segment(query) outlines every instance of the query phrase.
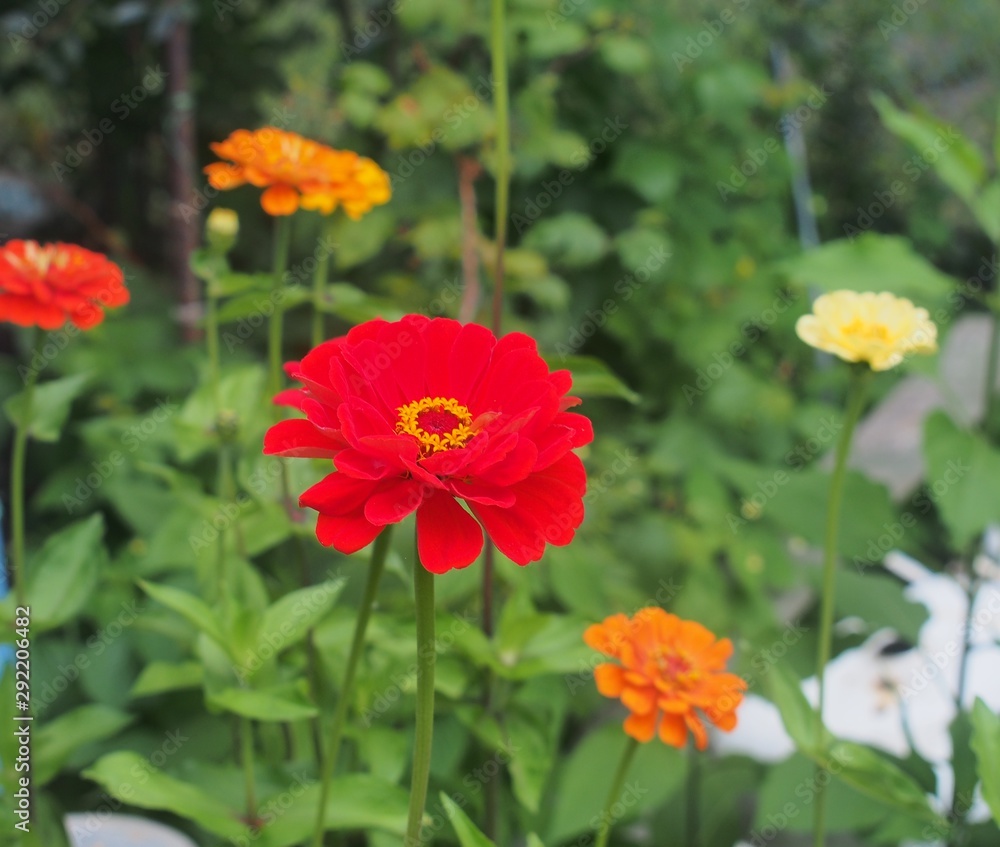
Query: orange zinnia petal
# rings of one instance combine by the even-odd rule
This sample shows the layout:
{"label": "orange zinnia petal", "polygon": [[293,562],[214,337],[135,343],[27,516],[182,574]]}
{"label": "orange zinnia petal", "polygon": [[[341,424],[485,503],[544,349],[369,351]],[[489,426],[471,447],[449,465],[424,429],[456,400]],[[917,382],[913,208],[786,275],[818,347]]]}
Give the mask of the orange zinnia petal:
{"label": "orange zinnia petal", "polygon": [[293,188],[286,185],[272,185],[261,196],[261,205],[266,212],[273,216],[285,216],[293,214],[299,208],[299,193]]}
{"label": "orange zinnia petal", "polygon": [[686,742],[688,733],[686,724],[683,716],[675,714],[665,714],[660,721],[658,729],[658,733],[661,740],[668,745],[682,749]]}
{"label": "orange zinnia petal", "polygon": [[620,695],[625,685],[623,669],[619,666],[608,662],[597,666],[594,671],[595,680],[599,692],[606,697],[616,697]]}
{"label": "orange zinnia petal", "polygon": [[652,739],[656,731],[657,717],[655,712],[651,712],[645,715],[641,715],[631,714],[624,722],[623,727],[626,733],[630,736],[641,742],[646,742]]}

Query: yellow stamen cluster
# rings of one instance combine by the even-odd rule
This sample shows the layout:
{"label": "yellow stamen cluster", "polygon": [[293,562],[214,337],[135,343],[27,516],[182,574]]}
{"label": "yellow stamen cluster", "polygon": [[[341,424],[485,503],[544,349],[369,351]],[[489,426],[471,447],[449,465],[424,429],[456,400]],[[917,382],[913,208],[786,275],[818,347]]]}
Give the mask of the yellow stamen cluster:
{"label": "yellow stamen cluster", "polygon": [[462,447],[477,433],[473,426],[473,418],[467,407],[460,404],[453,398],[435,397],[426,397],[397,408],[398,420],[396,427],[396,433],[413,435],[419,442],[422,457],[438,452]]}

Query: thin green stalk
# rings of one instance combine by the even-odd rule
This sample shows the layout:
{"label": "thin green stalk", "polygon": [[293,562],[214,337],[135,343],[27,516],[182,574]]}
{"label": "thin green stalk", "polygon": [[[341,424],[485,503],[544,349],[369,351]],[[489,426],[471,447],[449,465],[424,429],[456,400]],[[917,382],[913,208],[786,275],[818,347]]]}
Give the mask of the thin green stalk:
{"label": "thin green stalk", "polygon": [[209,375],[216,415],[221,411],[220,383],[221,377],[221,361],[219,340],[218,299],[213,290],[212,280],[206,282],[206,344],[209,363]]}
{"label": "thin green stalk", "polygon": [[417,684],[414,751],[407,828],[404,847],[419,847],[421,827],[428,788],[433,734],[434,708],[435,639],[434,576],[421,565],[418,549],[414,547],[414,580],[416,615],[417,657]]}
{"label": "thin green stalk", "polygon": [[700,847],[700,792],[701,788],[699,751],[694,745],[690,745],[687,751],[688,755],[688,770],[686,784],[686,812],[685,821],[687,833],[686,847]]}
{"label": "thin green stalk", "polygon": [[[321,236],[318,246],[317,264],[315,270],[313,282],[313,308],[311,338],[311,345],[315,347],[325,340],[323,302],[325,298],[330,254],[324,245],[324,240]],[[332,241],[334,217],[331,215],[324,220],[322,231],[328,240]]]}
{"label": "thin green stalk", "polygon": [[509,210],[510,156],[510,112],[506,44],[506,0],[491,0],[491,51],[496,119],[496,151],[495,224],[496,258],[492,315],[492,330],[499,336],[502,319],[504,276],[504,257],[507,235],[507,221]]}
{"label": "thin green stalk", "polygon": [[[507,237],[511,167],[510,146],[510,108],[506,43],[507,33],[506,0],[491,0],[491,26],[490,45],[496,119],[495,196],[495,243],[496,251],[491,318],[491,329],[498,338],[502,331],[503,301],[505,277],[505,253]],[[483,632],[488,637],[492,637],[494,610],[494,559],[492,543],[487,538],[482,579]],[[496,840],[499,812],[500,779],[494,779],[486,786],[485,795],[486,804],[485,833],[490,840]],[[492,671],[488,671],[485,701],[488,714],[494,710],[496,678]]]}
{"label": "thin green stalk", "polygon": [[352,698],[356,674],[364,646],[366,633],[390,546],[392,525],[387,525],[375,540],[369,565],[366,585],[357,618],[347,663],[336,706],[332,718],[327,750],[322,761],[320,797],[315,828],[311,843],[315,847],[322,847],[325,828],[325,808],[343,737],[343,731]]}
{"label": "thin green stalk", "polygon": [[240,722],[241,750],[241,759],[244,772],[246,803],[246,817],[252,828],[256,829],[257,811],[257,802],[255,778],[255,759],[252,723],[249,718],[241,717]]}
{"label": "thin green stalk", "polygon": [[[11,472],[11,505],[12,545],[10,561],[10,570],[17,606],[26,606],[26,596],[27,571],[25,553],[25,466],[28,436],[31,423],[33,398],[38,372],[30,367],[25,382],[23,407],[20,422],[15,428]],[[29,349],[34,351],[39,335],[37,330],[32,330],[29,339]],[[45,339],[44,333],[40,339]]]}
{"label": "thin green stalk", "polygon": [[638,741],[630,737],[621,757],[616,771],[599,820],[595,847],[606,847],[613,824],[613,807],[618,802],[627,774],[639,745]]}
{"label": "thin green stalk", "polygon": [[[274,297],[273,309],[270,319],[268,345],[269,375],[268,389],[272,397],[280,391],[282,381],[281,377],[282,369],[283,310],[281,302],[283,297]],[[275,278],[273,291],[278,294],[281,290],[288,261],[290,242],[291,221],[289,216],[276,217],[275,242],[273,271]]]}
{"label": "thin green stalk", "polygon": [[1000,415],[1000,395],[995,389],[998,372],[998,358],[1000,358],[1000,313],[995,311],[992,316],[992,322],[988,353],[984,391],[984,406],[983,431],[990,435],[994,434],[999,426],[998,419]]}
{"label": "thin green stalk", "polygon": [[[832,647],[832,635],[835,605],[836,571],[840,515],[847,460],[854,430],[862,412],[872,371],[866,365],[853,366],[845,421],[837,446],[827,509],[821,596],[820,624],[817,654],[817,673],[819,684],[819,697],[815,720],[816,748],[822,748],[824,734],[823,715],[825,700],[825,670],[830,658]],[[821,788],[817,793],[814,814],[814,847],[823,847],[825,840],[825,792]]]}

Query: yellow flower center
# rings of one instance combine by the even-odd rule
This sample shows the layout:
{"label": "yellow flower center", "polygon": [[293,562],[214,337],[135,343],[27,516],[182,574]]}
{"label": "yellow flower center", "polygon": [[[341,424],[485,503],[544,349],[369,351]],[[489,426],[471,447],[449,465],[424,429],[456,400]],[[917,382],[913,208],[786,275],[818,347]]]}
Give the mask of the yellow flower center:
{"label": "yellow flower center", "polygon": [[843,327],[843,332],[847,335],[867,341],[887,343],[891,340],[888,327],[884,324],[874,323],[857,318],[852,321]]}
{"label": "yellow flower center", "polygon": [[473,425],[473,418],[467,407],[458,403],[455,399],[440,397],[426,397],[397,408],[398,420],[395,432],[412,435],[418,440],[422,457],[446,450],[463,447],[475,436],[477,430]]}

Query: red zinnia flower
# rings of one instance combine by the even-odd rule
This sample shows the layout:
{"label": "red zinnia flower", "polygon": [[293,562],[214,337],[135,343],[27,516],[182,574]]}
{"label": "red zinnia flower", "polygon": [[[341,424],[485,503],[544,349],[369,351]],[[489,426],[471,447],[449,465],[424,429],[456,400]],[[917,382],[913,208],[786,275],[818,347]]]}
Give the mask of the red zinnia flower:
{"label": "red zinnia flower", "polygon": [[34,241],[11,240],[0,249],[0,319],[24,326],[37,326],[45,330],[56,329],[70,320],[80,329],[90,329],[103,321],[105,308],[117,307],[129,302],[129,293],[124,284],[124,277],[120,268],[104,256],[75,245],[59,243],[41,245]]}
{"label": "red zinnia flower", "polygon": [[[516,332],[499,339],[482,326],[410,315],[397,322],[371,321],[354,328],[346,336],[323,343],[287,369],[305,388],[285,391],[274,402],[297,407],[307,418],[282,421],[267,432],[264,443],[265,454],[332,459],[336,470],[301,495],[300,504],[319,511],[316,533],[320,542],[349,554],[369,544],[383,527],[416,512],[418,547],[422,565],[436,574],[469,565],[483,548],[483,528],[504,555],[521,565],[540,559],[546,544],[568,545],[582,520],[586,475],[580,458],[570,451],[593,440],[589,419],[566,411],[580,400],[565,395],[572,383],[569,371],[550,372],[531,338]],[[468,503],[471,515],[457,503],[459,499]]]}

